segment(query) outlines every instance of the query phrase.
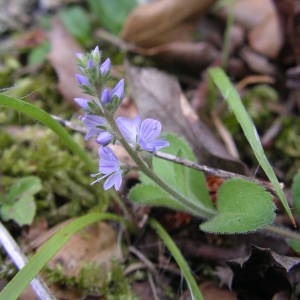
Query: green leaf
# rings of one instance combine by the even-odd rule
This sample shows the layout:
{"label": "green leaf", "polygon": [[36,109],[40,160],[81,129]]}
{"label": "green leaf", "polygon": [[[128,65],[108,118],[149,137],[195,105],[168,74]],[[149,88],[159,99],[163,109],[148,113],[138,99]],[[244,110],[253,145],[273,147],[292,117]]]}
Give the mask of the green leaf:
{"label": "green leaf", "polygon": [[300,216],[300,170],[299,170],[293,179],[292,188],[291,187],[292,192],[293,204],[295,208],[296,212],[299,218]]}
{"label": "green leaf", "polygon": [[109,30],[116,35],[119,34],[128,15],[137,5],[137,0],[108,0],[110,1],[104,0],[88,0],[88,4],[91,12],[95,14],[101,25],[105,28]]}
{"label": "green leaf", "polygon": [[35,215],[36,211],[36,207],[33,195],[40,191],[42,187],[41,182],[39,178],[35,176],[28,176],[18,180],[17,182],[12,185],[5,199],[5,202],[1,206],[0,213],[3,220],[13,220],[21,226],[31,224]]}
{"label": "green leaf", "polygon": [[272,201],[272,195],[264,190],[260,185],[240,179],[230,179],[222,184],[217,193],[217,206],[218,214],[210,220],[200,225],[201,229],[208,232],[221,233],[226,233],[230,234],[235,233],[244,233],[254,231],[272,223],[275,217],[275,206]]}
{"label": "green leaf", "polygon": [[59,15],[63,22],[67,30],[77,39],[83,44],[90,40],[92,27],[91,28],[91,23],[89,18],[85,10],[80,7],[76,6],[66,8],[60,11]]}
{"label": "green leaf", "polygon": [[74,220],[69,223],[62,229],[53,235],[44,245],[40,247],[36,254],[31,257],[29,261],[13,278],[4,288],[0,293],[0,299],[17,299],[25,288],[49,261],[63,246],[67,242],[71,236],[80,230],[89,225],[96,222],[104,220],[111,220],[120,222],[124,222],[124,219],[118,216],[112,214],[106,213],[90,213]]}
{"label": "green leaf", "polygon": [[[175,190],[185,196],[202,210],[208,209],[212,210],[214,209],[209,196],[205,178],[202,172],[177,164],[155,157],[153,157],[152,165],[153,167],[153,171],[164,181]],[[142,184],[136,186],[130,194],[129,198],[137,202],[149,205],[155,205],[166,206],[195,214],[197,212],[188,210],[184,205],[180,205],[172,196],[168,194],[158,186],[150,179],[141,173],[141,178]],[[170,146],[164,149],[164,152],[175,155],[178,155],[183,158],[195,161],[195,158],[187,142],[179,138],[174,135],[168,134],[166,139],[170,142]]]}
{"label": "green leaf", "polygon": [[51,47],[50,48],[50,43],[47,41],[36,47],[29,53],[28,60],[28,64],[30,65],[34,65],[43,63],[46,59],[46,58],[50,51]]}
{"label": "green leaf", "polygon": [[12,185],[8,193],[6,198],[7,202],[12,202],[23,197],[30,196],[32,196],[41,190],[42,187],[41,182],[39,178],[35,176],[28,176],[18,180],[17,182]]}
{"label": "green leaf", "polygon": [[4,220],[13,220],[19,224],[20,226],[27,225],[31,224],[34,218],[36,211],[36,205],[33,196],[27,195],[21,198],[11,205],[5,204],[1,207],[1,215]]}
{"label": "green leaf", "polygon": [[137,203],[140,203],[148,205],[159,206],[165,206],[177,210],[189,212],[188,211],[185,207],[186,206],[181,205],[172,198],[170,197],[168,193],[158,187],[159,186],[148,184],[138,184],[131,189],[128,196],[131,200]]}
{"label": "green leaf", "polygon": [[252,149],[257,160],[275,189],[277,195],[285,209],[290,218],[292,223],[295,225],[295,221],[283,191],[273,169],[266,156],[261,143],[256,129],[253,123],[242,102],[238,93],[222,69],[218,68],[211,68],[209,71],[209,75],[212,79],[229,105],[241,127]]}

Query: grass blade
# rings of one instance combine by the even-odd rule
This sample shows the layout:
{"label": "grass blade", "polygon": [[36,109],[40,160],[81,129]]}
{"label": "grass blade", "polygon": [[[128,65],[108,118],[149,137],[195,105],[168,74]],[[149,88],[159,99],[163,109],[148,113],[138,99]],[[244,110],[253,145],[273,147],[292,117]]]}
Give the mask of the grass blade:
{"label": "grass blade", "polygon": [[295,226],[295,221],[283,191],[273,169],[266,156],[261,143],[256,129],[251,119],[244,106],[238,93],[223,70],[220,68],[211,68],[209,71],[209,75],[229,105],[240,125],[243,131],[245,136],[249,143],[253,151],[255,156],[259,163],[261,167],[272,184],[277,195],[285,209],[293,225]]}
{"label": "grass blade", "polygon": [[68,224],[62,229],[53,235],[38,251],[29,261],[13,278],[5,287],[0,294],[0,299],[6,299],[13,300],[18,298],[22,292],[26,287],[32,280],[49,261],[63,246],[73,234],[74,234],[85,227],[95,222],[106,220],[123,221],[125,220],[122,217],[115,215],[107,213],[91,213],[76,219]]}
{"label": "grass blade", "polygon": [[49,128],[58,135],[74,154],[77,154],[85,163],[88,169],[94,173],[96,164],[90,159],[86,152],[72,137],[67,131],[64,127],[51,117],[48,113],[41,109],[29,103],[16,98],[11,97],[4,94],[0,94],[0,106],[3,106],[14,109],[25,114],[30,117],[40,122]]}
{"label": "grass blade", "polygon": [[198,285],[194,278],[188,265],[185,259],[180,251],[172,239],[162,226],[154,219],[150,219],[149,222],[150,225],[157,233],[164,242],[166,246],[171,253],[179,267],[187,283],[193,300],[204,300],[204,297],[202,295]]}

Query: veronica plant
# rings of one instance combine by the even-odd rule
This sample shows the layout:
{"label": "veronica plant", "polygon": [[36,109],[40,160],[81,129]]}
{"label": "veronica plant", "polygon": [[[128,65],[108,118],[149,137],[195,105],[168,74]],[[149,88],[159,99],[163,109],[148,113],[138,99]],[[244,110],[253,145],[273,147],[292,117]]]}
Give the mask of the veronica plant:
{"label": "veronica plant", "polygon": [[130,170],[129,166],[120,162],[108,144],[120,143],[132,158],[138,168],[142,172],[141,183],[132,188],[129,194],[131,200],[145,204],[171,207],[208,220],[200,226],[202,230],[221,233],[241,233],[253,231],[267,226],[273,222],[275,215],[275,207],[272,201],[272,195],[258,184],[241,178],[227,180],[218,191],[217,198],[217,205],[213,205],[210,199],[204,175],[200,172],[184,166],[163,160],[153,155],[149,161],[149,153],[155,154],[158,150],[191,161],[195,161],[195,157],[186,142],[169,134],[168,139],[160,137],[162,129],[160,121],[149,118],[143,120],[140,116],[130,119],[123,117],[115,117],[115,113],[122,101],[124,94],[124,79],[119,80],[113,87],[109,89],[111,63],[109,59],[102,60],[101,52],[97,46],[90,54],[77,54],[80,73],[76,75],[77,81],[87,95],[87,98],[75,98],[74,101],[86,112],[81,118],[87,129],[86,139],[94,137],[99,145],[99,156],[98,173],[91,175],[95,178],[92,184],[102,182],[105,190],[112,188],[118,191],[122,184],[122,177]]}
{"label": "veronica plant", "polygon": [[91,53],[85,54],[76,54],[79,66],[80,74],[76,74],[76,78],[83,91],[87,94],[87,98],[75,98],[74,100],[85,112],[81,119],[87,129],[85,140],[95,136],[96,141],[99,145],[99,172],[91,176],[95,178],[92,184],[102,181],[104,182],[103,187],[105,190],[113,187],[117,191],[121,188],[122,182],[122,176],[128,172],[129,168],[127,165],[121,163],[113,151],[108,145],[111,143],[119,143],[123,145],[138,167],[147,177],[161,188],[172,196],[174,201],[180,206],[185,206],[187,211],[196,215],[207,217],[214,215],[214,211],[212,207],[208,207],[202,204],[201,201],[196,201],[177,191],[154,173],[145,157],[145,152],[151,153],[169,146],[169,142],[165,139],[160,137],[162,129],[161,123],[157,120],[149,118],[143,120],[139,115],[132,119],[121,117],[115,118],[114,114],[121,103],[124,95],[124,79],[119,80],[112,89],[107,87],[110,80],[110,73],[111,63],[109,59],[102,60],[101,52],[97,46]]}

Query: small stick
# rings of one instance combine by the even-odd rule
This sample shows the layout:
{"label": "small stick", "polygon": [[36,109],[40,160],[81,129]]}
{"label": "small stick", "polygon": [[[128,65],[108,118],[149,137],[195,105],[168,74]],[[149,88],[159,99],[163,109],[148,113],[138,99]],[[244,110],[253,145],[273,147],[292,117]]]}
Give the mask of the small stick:
{"label": "small stick", "polygon": [[[7,253],[17,267],[18,269],[22,269],[26,264],[29,261],[13,238],[1,222],[0,223],[0,242]],[[56,299],[51,293],[48,288],[45,284],[41,279],[37,277],[31,281],[31,285],[37,296],[42,300],[51,300]]]}
{"label": "small stick", "polygon": [[263,186],[269,190],[274,191],[273,188],[269,182],[250,177],[239,174],[232,172],[227,171],[206,166],[207,165],[201,165],[195,162],[190,161],[170,154],[158,151],[154,153],[156,157],[170,161],[179,164],[186,166],[190,168],[205,172],[206,173],[223,178],[238,178],[253,182],[259,184]]}

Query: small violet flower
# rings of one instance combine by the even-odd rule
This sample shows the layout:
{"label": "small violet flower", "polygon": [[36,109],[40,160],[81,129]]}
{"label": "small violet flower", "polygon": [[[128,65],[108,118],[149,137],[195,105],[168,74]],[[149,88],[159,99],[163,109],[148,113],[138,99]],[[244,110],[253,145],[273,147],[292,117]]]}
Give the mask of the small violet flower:
{"label": "small violet flower", "polygon": [[129,144],[134,147],[138,145],[144,150],[154,152],[162,148],[169,146],[169,142],[163,139],[157,139],[161,133],[161,124],[158,120],[152,119],[146,119],[142,121],[140,117],[138,116],[133,119],[129,119],[124,117],[119,117],[115,120],[122,134]]}
{"label": "small violet flower", "polygon": [[80,85],[84,85],[89,86],[90,84],[90,83],[87,77],[83,75],[79,74],[77,74],[75,75],[77,80]]}
{"label": "small violet flower", "polygon": [[105,127],[107,123],[105,119],[96,115],[89,114],[85,114],[81,119],[86,127],[87,127],[87,132],[85,136],[86,140],[93,136],[97,136],[96,140],[99,144],[103,145],[107,145],[112,139],[113,138],[111,134],[104,129],[99,126]]}
{"label": "small violet flower", "polygon": [[109,71],[111,66],[111,62],[109,58],[107,58],[100,66],[100,71],[102,75],[102,76],[106,76],[107,75]]}
{"label": "small violet flower", "polygon": [[83,98],[75,98],[73,99],[75,103],[79,105],[82,109],[87,111],[88,110],[90,109],[89,102],[91,102],[90,100]]}
{"label": "small violet flower", "polygon": [[100,147],[99,152],[100,159],[99,160],[99,173],[97,174],[91,175],[94,177],[100,174],[104,175],[97,179],[93,182],[91,183],[93,184],[102,180],[106,178],[106,179],[103,186],[104,190],[107,190],[114,186],[115,190],[119,190],[121,186],[122,182],[122,170],[120,166],[120,162],[116,156],[113,152],[109,147]]}
{"label": "small violet flower", "polygon": [[122,100],[124,93],[124,79],[121,79],[115,86],[112,90],[107,89],[103,89],[101,96],[101,101],[104,105],[105,104],[112,102],[113,98],[116,97],[118,98],[119,102]]}

